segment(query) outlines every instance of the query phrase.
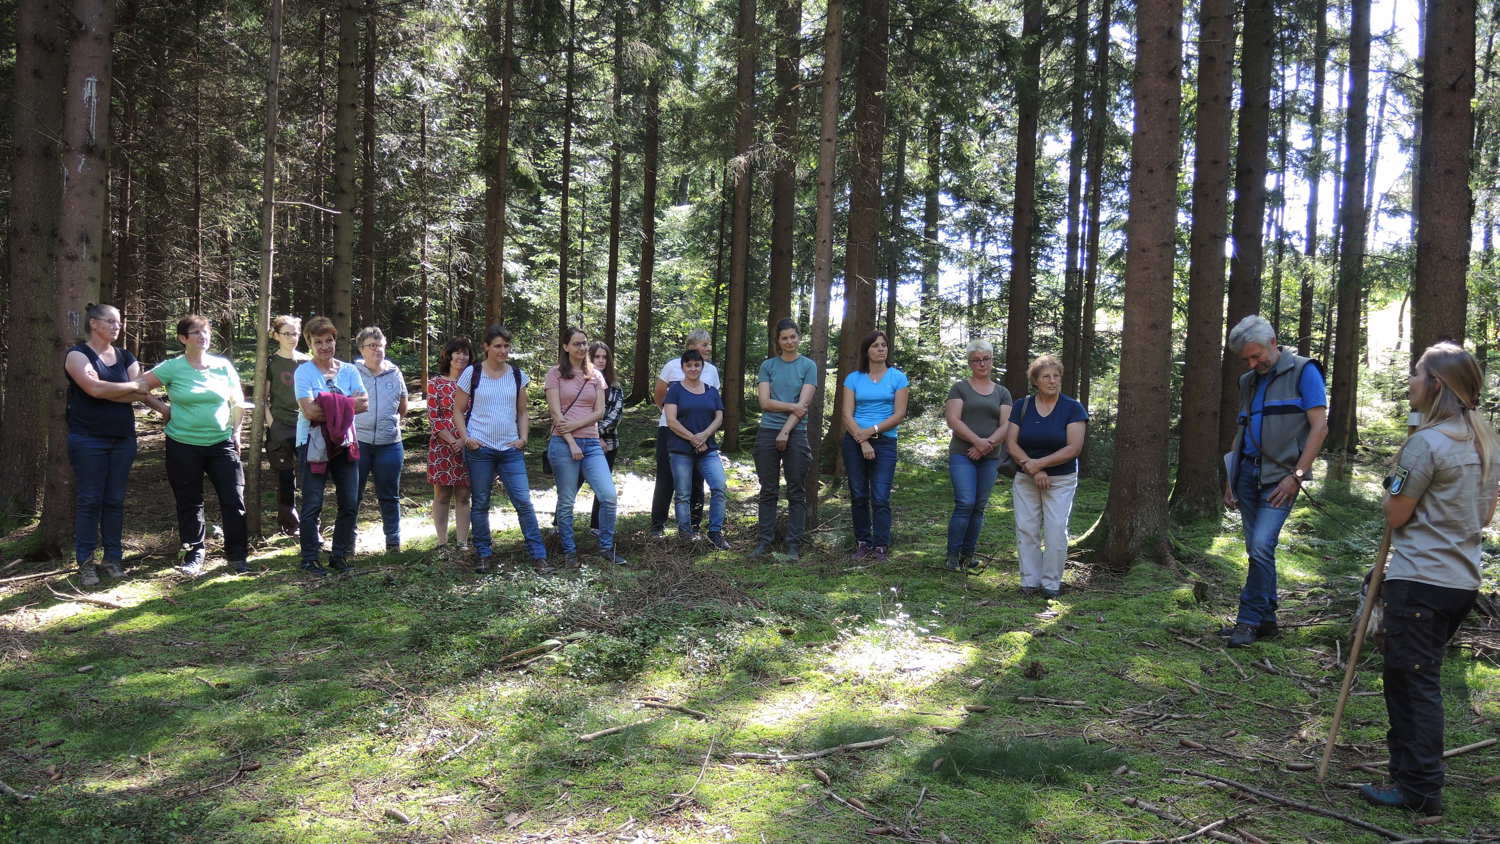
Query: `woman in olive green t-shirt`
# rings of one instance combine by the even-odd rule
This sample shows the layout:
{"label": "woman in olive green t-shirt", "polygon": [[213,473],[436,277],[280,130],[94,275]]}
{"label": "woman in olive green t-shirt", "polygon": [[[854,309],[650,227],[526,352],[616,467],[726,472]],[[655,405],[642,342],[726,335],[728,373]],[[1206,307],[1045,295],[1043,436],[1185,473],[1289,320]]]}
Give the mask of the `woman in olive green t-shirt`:
{"label": "woman in olive green t-shirt", "polygon": [[235,573],[248,573],[248,535],[243,491],[244,475],[240,457],[240,423],[243,412],[243,392],[238,374],[229,359],[208,354],[213,334],[207,318],[189,314],[178,321],[177,334],[185,353],[161,363],[140,378],[138,384],[147,391],[165,386],[172,409],[166,429],[165,464],[176,503],[180,539],[184,554],[179,569],[190,576],[201,573],[205,555],[206,528],[204,519],[202,481],[206,473],[218,496],[223,519],[225,559]]}

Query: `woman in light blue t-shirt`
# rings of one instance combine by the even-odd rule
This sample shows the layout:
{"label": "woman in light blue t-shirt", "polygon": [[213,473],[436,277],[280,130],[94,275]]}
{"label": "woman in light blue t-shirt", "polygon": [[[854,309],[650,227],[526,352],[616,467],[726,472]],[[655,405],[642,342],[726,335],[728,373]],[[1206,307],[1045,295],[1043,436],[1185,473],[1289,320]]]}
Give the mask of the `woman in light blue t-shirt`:
{"label": "woman in light blue t-shirt", "polygon": [[861,344],[859,369],[844,378],[842,398],[844,433],[841,443],[843,458],[849,478],[852,518],[856,542],[853,559],[884,562],[889,554],[892,521],[890,499],[896,462],[896,448],[899,423],[906,417],[910,383],[904,373],[889,366],[890,343],[885,332],[877,330],[867,335]]}

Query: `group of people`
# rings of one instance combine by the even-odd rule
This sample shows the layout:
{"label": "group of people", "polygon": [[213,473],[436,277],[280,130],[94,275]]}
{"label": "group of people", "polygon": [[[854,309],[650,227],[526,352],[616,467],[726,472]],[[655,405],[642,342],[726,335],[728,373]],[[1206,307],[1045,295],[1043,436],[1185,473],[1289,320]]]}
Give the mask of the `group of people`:
{"label": "group of people", "polygon": [[[1427,349],[1413,368],[1408,394],[1418,417],[1387,478],[1383,510],[1390,537],[1390,562],[1382,593],[1391,785],[1364,787],[1369,802],[1435,813],[1441,808],[1443,712],[1440,681],[1443,650],[1477,599],[1482,537],[1500,498],[1500,441],[1477,410],[1485,389],[1481,368],[1461,346],[1441,342]],[[76,479],[76,557],[83,586],[124,576],[122,534],[127,477],[137,450],[132,402],[142,401],[165,419],[165,467],[176,505],[183,571],[201,572],[205,554],[203,476],[214,486],[222,512],[225,560],[235,573],[250,570],[240,444],[244,391],[232,362],[212,353],[212,326],[201,315],[182,316],[175,329],[184,351],[145,372],[128,350],[114,345],[121,332],[120,313],[109,305],[89,305],[86,338],[66,353],[68,448]],[[267,454],[278,475],[279,520],[284,531],[300,534],[302,569],[326,575],[319,524],[329,479],[339,498],[328,567],[348,569],[361,494],[373,474],[387,549],[401,546],[400,485],[408,388],[379,328],[365,327],[354,340],[360,358],[351,364],[336,359],[337,331],[330,319],[281,316],[270,326],[280,348],[268,361]],[[974,566],[988,501],[1001,474],[1011,475],[1022,593],[1055,597],[1061,591],[1070,517],[1088,416],[1080,402],[1062,393],[1063,364],[1048,354],[1031,361],[1027,375],[1033,392],[1017,400],[994,377],[994,348],[982,339],[967,345],[968,377],[953,383],[944,406],[954,504],[947,531],[946,567],[961,572]],[[1229,352],[1243,360],[1235,445],[1225,457],[1225,504],[1239,510],[1249,564],[1235,623],[1218,632],[1235,648],[1279,635],[1276,554],[1280,531],[1319,454],[1327,428],[1327,397],[1321,364],[1278,345],[1272,325],[1252,314],[1228,332]],[[530,434],[529,375],[510,362],[512,333],[499,324],[488,329],[478,350],[461,338],[446,344],[426,397],[432,432],[427,463],[438,542],[448,543],[450,511],[458,544],[472,543],[478,572],[491,569],[490,492],[499,479],[518,517],[526,551],[542,567],[549,557],[531,500],[525,450]],[[595,493],[590,523],[605,561],[625,564],[616,547],[617,489],[612,476],[625,395],[615,377],[614,351],[571,326],[561,334],[559,360],[543,377],[549,432],[544,461],[557,483],[555,523],[565,565],[577,563],[573,505],[584,481]],[[659,373],[653,397],[659,409],[651,532],[664,536],[670,504],[679,536],[725,550],[726,479],[715,438],[726,420],[708,333],[697,330]],[[890,364],[891,338],[874,330],[860,343],[859,364],[841,383],[841,451],[849,485],[855,559],[880,563],[893,545],[891,498],[900,426],[908,414],[908,376]],[[762,416],[753,449],[759,482],[755,556],[773,553],[782,490],[789,505],[783,552],[795,560],[806,533],[807,481],[812,459],[806,420],[822,373],[800,352],[798,324],[786,318],[776,326],[777,355],[762,362],[756,381]]]}

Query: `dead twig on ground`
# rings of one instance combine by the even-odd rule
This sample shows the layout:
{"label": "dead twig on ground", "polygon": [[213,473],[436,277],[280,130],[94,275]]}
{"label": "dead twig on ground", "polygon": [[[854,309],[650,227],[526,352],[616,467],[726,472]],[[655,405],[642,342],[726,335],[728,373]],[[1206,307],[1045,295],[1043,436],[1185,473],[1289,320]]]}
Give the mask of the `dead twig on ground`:
{"label": "dead twig on ground", "polygon": [[701,764],[699,773],[692,786],[685,792],[673,795],[675,799],[671,804],[652,813],[659,816],[669,814],[685,806],[703,779],[712,756],[717,736],[711,736],[710,742]]}
{"label": "dead twig on ground", "polygon": [[892,735],[877,739],[840,745],[816,751],[787,755],[776,753],[771,754],[750,752],[738,752],[730,754],[730,758],[740,759],[774,761],[779,762],[802,761],[832,755],[839,752],[865,750],[884,746],[894,741],[896,736]]}
{"label": "dead twig on ground", "polygon": [[1018,696],[1016,700],[1022,703],[1032,703],[1068,707],[1087,707],[1087,701],[1058,699],[1043,697]]}
{"label": "dead twig on ground", "polygon": [[127,609],[125,605],[107,599],[73,593],[66,593],[57,591],[47,584],[48,590],[56,597],[63,600],[88,603],[111,609]]}
{"label": "dead twig on ground", "polygon": [[24,574],[0,579],[0,584],[16,582],[61,574],[67,574],[73,572],[74,568],[61,568],[43,572],[39,572]]}
{"label": "dead twig on ground", "polygon": [[1210,654],[1214,654],[1214,651],[1208,647],[1198,642],[1183,636],[1174,636],[1174,639],[1180,642]]}
{"label": "dead twig on ground", "polygon": [[460,755],[475,743],[483,735],[477,731],[469,740],[462,745],[446,753],[433,764],[442,764]]}
{"label": "dead twig on ground", "polygon": [[711,716],[706,713],[686,707],[658,701],[645,700],[643,699],[636,701],[644,706],[652,708],[676,711],[701,720],[711,720]]}
{"label": "dead twig on ground", "polygon": [[637,726],[651,723],[656,719],[647,719],[610,728],[579,736],[578,740],[581,742],[590,742],[596,739],[622,732]]}
{"label": "dead twig on ground", "polygon": [[1230,656],[1225,648],[1221,647],[1219,652],[1224,658],[1236,671],[1244,682],[1249,682],[1249,676],[1241,666]]}
{"label": "dead twig on ground", "polygon": [[3,793],[19,802],[26,802],[35,799],[36,795],[21,792],[10,786],[2,780],[0,780],[0,793]]}
{"label": "dead twig on ground", "polygon": [[1215,775],[1187,769],[1168,768],[1166,772],[1184,774],[1218,782],[1252,795],[1266,799],[1297,810],[1335,819],[1393,840],[1401,840],[1406,836],[1388,829],[1346,814],[1281,796],[1271,792],[1233,780]]}
{"label": "dead twig on ground", "polygon": [[[1166,809],[1134,797],[1125,797],[1122,802],[1127,806],[1147,812],[1180,827],[1191,829],[1195,829],[1197,824],[1182,816],[1177,815]],[[1212,829],[1194,831],[1193,835],[1201,835],[1231,844],[1245,844],[1244,840],[1238,837]]]}
{"label": "dead twig on ground", "polygon": [[1120,839],[1112,839],[1102,843],[1104,844],[1179,844],[1207,834],[1225,824],[1228,819],[1220,819],[1184,835],[1171,838],[1157,838],[1146,840]]}

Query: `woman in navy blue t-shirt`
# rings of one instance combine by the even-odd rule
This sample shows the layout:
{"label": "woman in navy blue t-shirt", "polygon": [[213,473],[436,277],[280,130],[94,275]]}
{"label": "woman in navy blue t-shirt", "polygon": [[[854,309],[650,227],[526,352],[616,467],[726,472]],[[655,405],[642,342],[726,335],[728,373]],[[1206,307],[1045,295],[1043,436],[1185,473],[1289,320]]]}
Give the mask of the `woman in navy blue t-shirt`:
{"label": "woman in navy blue t-shirt", "polygon": [[687,540],[697,539],[691,527],[690,502],[695,466],[710,488],[709,528],[708,540],[715,549],[726,550],[730,547],[723,534],[726,500],[726,477],[713,436],[723,423],[724,406],[718,390],[701,380],[704,364],[702,355],[697,349],[687,349],[681,357],[683,379],[670,385],[662,405],[667,421],[667,444],[674,481],[675,513],[680,537]]}
{"label": "woman in navy blue t-shirt", "polygon": [[1082,450],[1088,413],[1078,401],[1061,393],[1063,366],[1053,355],[1043,355],[1029,364],[1028,377],[1036,392],[1014,403],[1006,446],[1019,467],[1012,486],[1022,593],[1028,595],[1041,593],[1050,598],[1060,595],[1068,542],[1068,524],[1077,483],[1078,455]]}

